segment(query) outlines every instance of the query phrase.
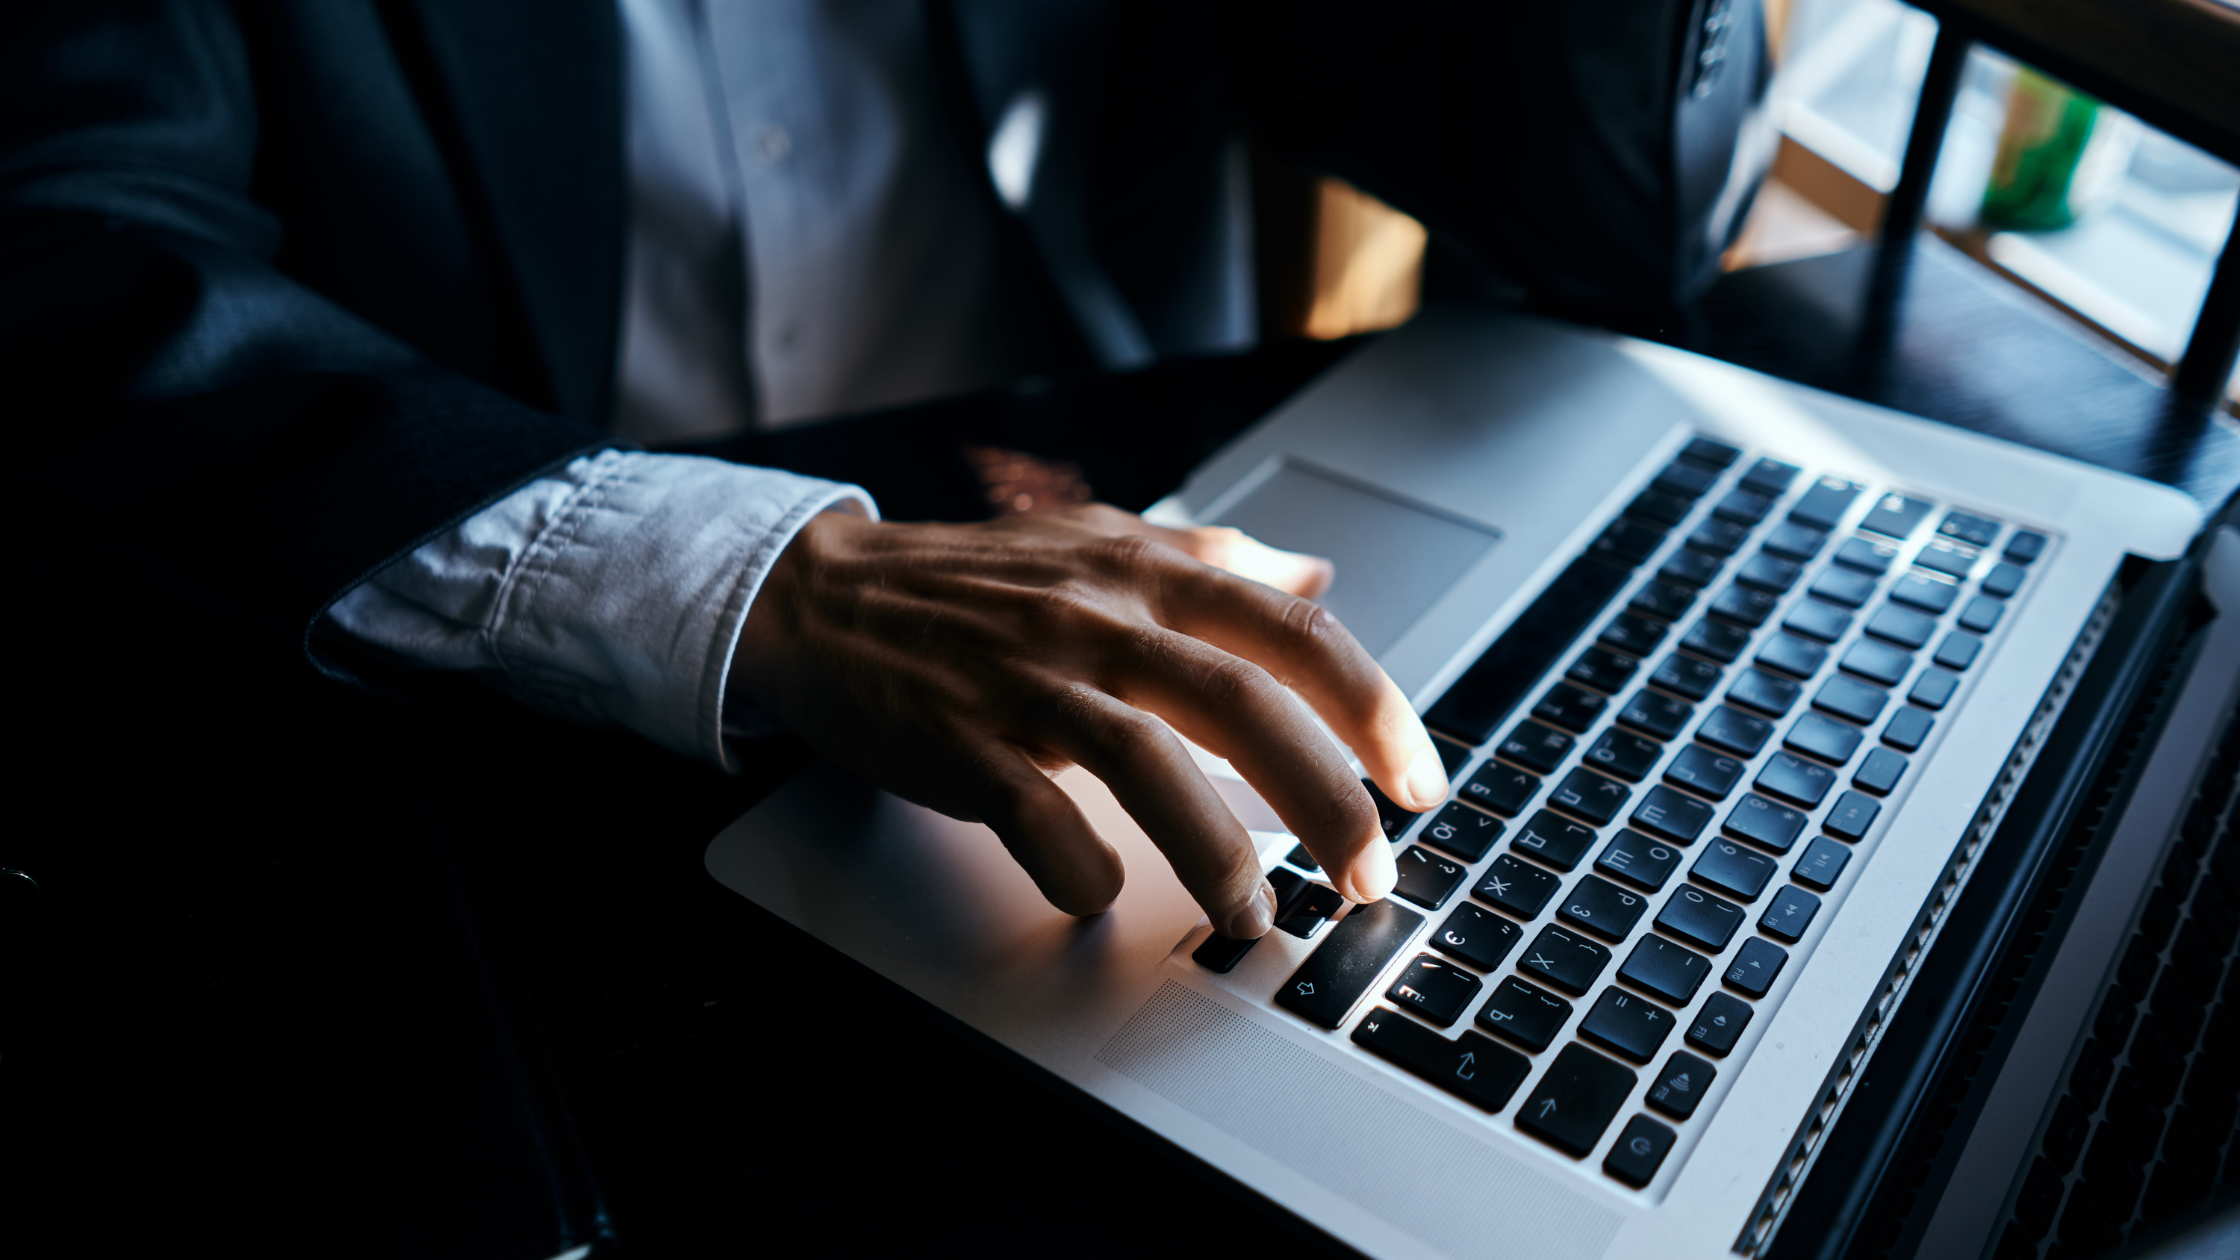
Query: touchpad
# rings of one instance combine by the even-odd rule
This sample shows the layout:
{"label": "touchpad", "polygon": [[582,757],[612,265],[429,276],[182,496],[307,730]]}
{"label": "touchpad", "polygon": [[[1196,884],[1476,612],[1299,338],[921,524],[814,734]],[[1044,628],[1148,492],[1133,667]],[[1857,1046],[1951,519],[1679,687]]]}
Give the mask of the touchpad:
{"label": "touchpad", "polygon": [[1213,522],[1237,528],[1273,546],[1325,556],[1335,563],[1335,582],[1320,602],[1334,613],[1372,655],[1382,655],[1502,537],[1498,530],[1329,471],[1287,460]]}

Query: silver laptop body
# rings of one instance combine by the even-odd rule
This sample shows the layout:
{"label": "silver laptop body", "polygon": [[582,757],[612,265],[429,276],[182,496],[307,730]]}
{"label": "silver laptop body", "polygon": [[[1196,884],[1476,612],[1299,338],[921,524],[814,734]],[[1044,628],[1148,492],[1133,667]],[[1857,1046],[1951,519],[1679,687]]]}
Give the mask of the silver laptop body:
{"label": "silver laptop body", "polygon": [[[1560,1048],[1577,1042],[1597,994],[1617,987],[1617,962],[1580,996],[1548,1049],[1523,1055],[1529,1071],[1500,1110],[1488,1111],[1358,1045],[1361,1024],[1395,1008],[1386,990],[1517,838],[1530,807],[1433,910],[1331,1031],[1277,1008],[1273,998],[1336,929],[1305,939],[1273,931],[1223,975],[1192,961],[1211,930],[1156,851],[1095,780],[1075,769],[1060,779],[1128,865],[1126,890],[1107,913],[1080,921],[1051,910],[992,834],[873,791],[827,765],[807,771],[714,838],[705,861],[715,879],[1348,1244],[1374,1256],[1702,1257],[1753,1249],[1770,1236],[1924,949],[2110,614],[2112,578],[2127,554],[2160,560],[2180,554],[2202,525],[2199,507],[2176,491],[1781,382],[1661,346],[1513,316],[1438,310],[1353,356],[1229,446],[1153,514],[1172,520],[1236,523],[1274,543],[1334,556],[1340,577],[1326,598],[1421,710],[1428,710],[1560,573],[1583,554],[1695,436],[1745,451],[1595,621],[1615,616],[1761,455],[1804,469],[1775,516],[1823,474],[1869,486],[1833,534],[1840,543],[1886,491],[1934,501],[1937,512],[1901,546],[1896,572],[1932,539],[1938,516],[1955,509],[2048,539],[1894,789],[1886,794],[1805,928],[1686,1120],[1645,1101],[1681,1032],[1631,1069],[1640,1083],[1584,1156],[1574,1157],[1518,1126]],[[1632,1117],[1648,1116],[1675,1136],[1643,1187],[1605,1172]],[[1202,763],[1276,866],[1293,847],[1271,812],[1217,760]],[[1591,628],[1453,775],[1464,784],[1595,635]],[[1751,640],[1761,647],[1831,561],[1823,553]],[[1832,791],[1778,865],[1781,888],[1837,802]],[[1605,947],[1620,961],[1660,931],[1646,914]],[[1725,987],[1715,979],[1668,1013],[1681,1030]],[[1777,736],[1718,809],[1724,815],[1781,749]],[[1712,827],[1653,901],[1671,896],[1720,829]],[[1591,731],[1546,779],[1538,805],[1587,751]],[[1486,988],[1523,973],[1522,949],[1481,978]],[[1851,624],[1805,697],[1865,632]],[[1499,1033],[1466,1013],[1443,1037]],[[1755,934],[1748,925],[1713,958],[1723,968]],[[1553,908],[1524,926],[1526,937],[1558,921]],[[1637,678],[1610,701],[1612,713],[1646,683]],[[1631,785],[1636,804],[1658,780]]]}

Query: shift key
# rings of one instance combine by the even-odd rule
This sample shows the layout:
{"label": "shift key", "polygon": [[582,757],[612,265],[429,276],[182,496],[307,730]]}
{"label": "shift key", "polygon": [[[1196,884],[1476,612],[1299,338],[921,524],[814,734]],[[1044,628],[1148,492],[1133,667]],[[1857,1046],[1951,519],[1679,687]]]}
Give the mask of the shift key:
{"label": "shift key", "polygon": [[1403,949],[1425,918],[1387,899],[1357,907],[1330,931],[1323,942],[1276,994],[1276,1004],[1323,1028],[1338,1028],[1390,961]]}

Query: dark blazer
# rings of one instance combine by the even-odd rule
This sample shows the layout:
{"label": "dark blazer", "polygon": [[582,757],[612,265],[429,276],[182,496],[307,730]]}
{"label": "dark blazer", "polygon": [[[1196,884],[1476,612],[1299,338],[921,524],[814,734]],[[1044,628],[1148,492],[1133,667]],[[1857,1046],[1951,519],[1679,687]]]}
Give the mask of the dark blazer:
{"label": "dark blazer", "polygon": [[[618,15],[609,0],[132,0],[31,6],[14,19],[0,55],[0,364],[12,402],[2,546],[14,588],[63,604],[195,625],[255,653],[299,653],[319,612],[367,573],[564,457],[601,443],[613,382],[625,214]],[[1233,154],[1240,128],[1391,199],[1549,305],[1588,312],[1683,301],[1706,275],[1724,236],[1709,220],[1739,119],[1764,82],[1755,6],[1743,0],[1357,5],[1325,0],[931,0],[928,23],[953,90],[958,140],[975,166],[1004,104],[1030,86],[1051,99],[1045,164],[1018,221],[1021,250],[1067,311],[1079,360],[1113,367],[1206,344],[1209,300],[1250,212]],[[1725,75],[1699,94],[1690,80],[1707,10],[1726,14]]]}

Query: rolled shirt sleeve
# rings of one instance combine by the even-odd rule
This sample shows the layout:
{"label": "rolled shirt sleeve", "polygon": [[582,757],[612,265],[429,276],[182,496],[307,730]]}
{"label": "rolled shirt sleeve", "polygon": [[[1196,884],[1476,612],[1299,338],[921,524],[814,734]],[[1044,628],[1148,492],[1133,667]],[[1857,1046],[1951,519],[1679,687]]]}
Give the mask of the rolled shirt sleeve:
{"label": "rolled shirt sleeve", "polygon": [[607,450],[537,479],[389,565],[334,604],[328,614],[341,629],[431,668],[482,672],[528,704],[582,719],[623,725],[679,752],[737,769],[725,739],[725,703],[730,665],[747,612],[776,559],[804,522],[834,508],[877,517],[872,499],[854,486],[698,457]]}

